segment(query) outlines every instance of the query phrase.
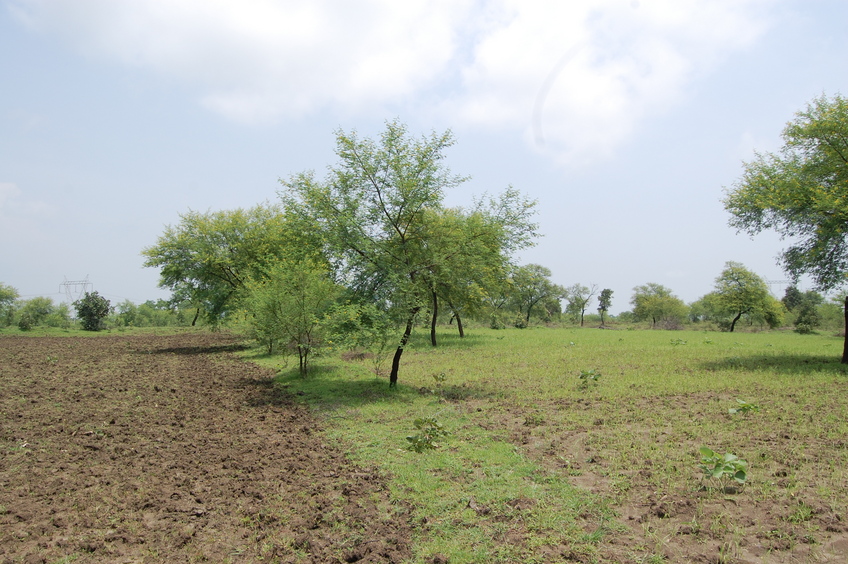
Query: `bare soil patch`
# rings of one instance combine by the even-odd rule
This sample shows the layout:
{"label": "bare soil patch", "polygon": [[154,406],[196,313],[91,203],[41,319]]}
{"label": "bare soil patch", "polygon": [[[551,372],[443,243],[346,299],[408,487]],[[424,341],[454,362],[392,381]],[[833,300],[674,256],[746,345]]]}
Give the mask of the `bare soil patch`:
{"label": "bare soil patch", "polygon": [[[754,424],[743,426],[744,438],[739,441],[753,457],[749,460],[751,477],[744,487],[729,486],[724,490],[702,481],[702,472],[696,468],[698,447],[704,442],[693,437],[700,420],[708,415],[705,407],[716,399],[713,394],[695,394],[672,397],[649,397],[638,401],[638,411],[659,414],[670,402],[692,418],[690,427],[658,428],[634,415],[631,420],[609,421],[599,418],[576,416],[581,413],[604,412],[599,400],[537,402],[536,409],[530,412],[505,402],[499,417],[493,419],[527,455],[555,471],[569,474],[571,483],[607,499],[618,515],[619,530],[609,530],[598,547],[603,562],[656,561],[649,558],[656,555],[668,562],[736,563],[741,564],[813,562],[848,562],[848,511],[841,500],[846,487],[844,467],[840,464],[846,453],[846,439],[805,436],[800,447],[795,424],[783,416],[783,428]],[[657,457],[632,460],[622,469],[620,461],[629,459],[622,436],[629,436],[633,442],[655,446]],[[662,455],[667,444],[675,451],[693,454],[687,463],[666,460]],[[832,411],[845,402],[842,390],[834,390]],[[734,396],[721,397],[724,404],[731,404]],[[549,414],[548,420],[534,418],[537,413]],[[576,418],[589,424],[572,424]]]}
{"label": "bare soil patch", "polygon": [[341,452],[325,444],[311,414],[272,384],[272,372],[241,361],[232,354],[238,343],[226,334],[195,333],[170,336],[40,337],[0,337],[0,562],[355,562],[398,562],[410,556],[408,510],[390,500],[384,478],[375,468],[355,467]]}

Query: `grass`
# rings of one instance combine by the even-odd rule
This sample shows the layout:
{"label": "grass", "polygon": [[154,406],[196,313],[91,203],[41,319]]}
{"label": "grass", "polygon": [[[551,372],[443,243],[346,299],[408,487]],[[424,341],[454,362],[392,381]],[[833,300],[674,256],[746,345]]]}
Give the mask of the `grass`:
{"label": "grass", "polygon": [[[733,562],[743,536],[760,533],[765,545],[781,536],[824,535],[812,524],[848,505],[845,481],[848,476],[848,413],[846,368],[839,363],[840,337],[786,333],[722,333],[539,328],[501,330],[475,329],[465,340],[446,333],[434,349],[420,336],[404,354],[397,390],[389,390],[385,378],[376,378],[367,363],[320,358],[305,380],[275,357],[247,354],[254,361],[278,368],[278,384],[303,397],[325,422],[327,438],[341,445],[362,465],[376,465],[389,477],[398,512],[409,506],[416,529],[416,563],[446,557],[451,563],[585,561],[669,561],[695,549],[684,544],[721,542],[722,558]],[[699,475],[699,446],[736,454],[749,462],[749,480],[741,492],[732,492],[746,507],[770,517],[752,526],[739,511],[723,509],[725,492]],[[450,432],[438,449],[417,454],[406,449],[415,418],[434,417]],[[658,499],[676,500],[668,508],[640,518],[642,526],[628,527],[625,514]],[[730,414],[739,399],[760,406],[758,411]],[[796,543],[781,541],[782,550],[796,550]],[[686,527],[695,532],[683,538],[679,531]]]}

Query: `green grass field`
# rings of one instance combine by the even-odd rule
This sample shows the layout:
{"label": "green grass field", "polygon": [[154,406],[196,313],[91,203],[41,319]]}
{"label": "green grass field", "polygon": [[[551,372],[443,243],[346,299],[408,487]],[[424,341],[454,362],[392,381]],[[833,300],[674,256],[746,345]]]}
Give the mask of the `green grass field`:
{"label": "green grass field", "polygon": [[[362,465],[377,466],[389,476],[399,515],[410,511],[417,526],[416,562],[681,562],[703,557],[722,562],[761,558],[774,562],[839,559],[848,534],[848,470],[848,375],[840,362],[841,337],[776,332],[758,333],[530,328],[501,330],[475,329],[463,340],[445,330],[436,349],[420,336],[403,355],[398,389],[389,391],[386,378],[377,378],[368,360],[319,359],[305,380],[278,358],[249,353],[248,359],[277,368],[279,384],[302,396],[325,422],[327,435]],[[737,455],[749,463],[745,485],[705,478],[699,467],[701,446]],[[451,434],[435,439],[439,447],[419,453],[409,450],[407,436],[421,435],[414,422],[431,417]],[[739,398],[757,407],[746,413],[730,413]]]}

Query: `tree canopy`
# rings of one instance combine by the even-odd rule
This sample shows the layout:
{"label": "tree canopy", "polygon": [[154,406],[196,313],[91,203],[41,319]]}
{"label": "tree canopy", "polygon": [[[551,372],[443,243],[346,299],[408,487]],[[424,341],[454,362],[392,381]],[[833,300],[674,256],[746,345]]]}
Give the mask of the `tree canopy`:
{"label": "tree canopy", "polygon": [[[771,229],[792,242],[778,257],[783,267],[796,281],[801,275],[808,274],[822,291],[837,288],[845,283],[848,272],[848,168],[848,101],[840,95],[829,97],[822,95],[811,102],[786,125],[782,133],[783,145],[778,153],[757,153],[754,160],[743,164],[743,175],[726,194],[723,205],[731,213],[730,225],[752,235]],[[841,362],[848,363],[848,333]]]}
{"label": "tree canopy", "polygon": [[780,302],[770,295],[767,285],[763,279],[737,262],[730,261],[726,263],[724,269],[715,281],[715,297],[712,303],[716,310],[729,318],[728,331],[733,332],[737,323],[744,314],[755,319],[760,317],[771,326],[778,326],[783,320]]}
{"label": "tree canopy", "polygon": [[287,209],[296,210],[318,226],[326,253],[336,268],[337,276],[355,293],[375,301],[402,319],[403,330],[392,363],[390,385],[396,385],[401,356],[417,317],[428,305],[437,308],[437,297],[441,295],[459,307],[468,303],[469,286],[484,279],[486,270],[502,262],[501,256],[529,243],[535,233],[535,224],[529,222],[534,203],[511,191],[488,207],[480,206],[468,213],[447,210],[443,204],[444,192],[461,184],[467,179],[453,174],[444,164],[445,152],[455,142],[450,131],[412,138],[403,123],[389,122],[378,140],[361,138],[355,133],[336,132],[338,164],[331,167],[325,180],[317,180],[313,172],[304,172],[281,181],[284,187],[281,196]]}
{"label": "tree canopy", "polygon": [[649,283],[634,288],[630,304],[633,305],[633,315],[636,320],[650,320],[653,328],[660,322],[676,323],[686,316],[687,309],[685,303],[672,293],[671,289],[656,283]]}
{"label": "tree canopy", "polygon": [[187,301],[203,312],[211,323],[216,323],[225,315],[235,309],[240,291],[248,279],[261,279],[275,262],[292,256],[313,257],[318,253],[318,244],[309,240],[315,232],[287,215],[278,206],[260,205],[253,208],[201,213],[193,210],[181,215],[179,226],[168,226],[155,245],[144,249],[142,253],[146,258],[143,266],[160,268],[160,287],[170,288],[174,303]]}

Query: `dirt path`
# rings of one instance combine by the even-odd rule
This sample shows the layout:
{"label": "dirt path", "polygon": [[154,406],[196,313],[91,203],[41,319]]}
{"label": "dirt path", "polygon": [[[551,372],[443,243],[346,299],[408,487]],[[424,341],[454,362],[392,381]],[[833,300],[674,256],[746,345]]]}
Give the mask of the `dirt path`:
{"label": "dirt path", "polygon": [[409,527],[405,509],[391,503],[381,475],[374,469],[354,467],[341,453],[323,443],[307,410],[281,394],[270,384],[271,373],[233,357],[234,340],[224,334],[188,334],[172,336],[42,337],[0,337],[0,562],[119,562],[398,562],[409,556]]}

